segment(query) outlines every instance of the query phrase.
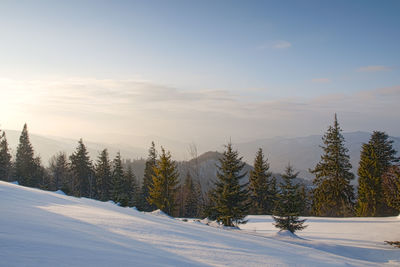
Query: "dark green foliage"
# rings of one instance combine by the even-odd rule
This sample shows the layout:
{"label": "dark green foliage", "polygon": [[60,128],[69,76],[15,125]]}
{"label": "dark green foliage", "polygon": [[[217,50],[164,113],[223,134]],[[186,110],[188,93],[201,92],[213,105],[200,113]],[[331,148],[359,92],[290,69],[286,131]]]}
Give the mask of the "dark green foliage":
{"label": "dark green foliage", "polygon": [[140,190],[138,182],[132,170],[131,166],[128,166],[127,170],[125,174],[125,179],[127,183],[127,189],[129,201],[128,206],[132,207],[137,206],[139,202]]}
{"label": "dark green foliage", "polygon": [[381,184],[380,162],[375,152],[374,147],[370,144],[363,144],[362,148],[361,155],[358,172],[359,179],[358,181],[359,185],[358,190],[358,199],[356,209],[356,216],[377,216],[377,209],[378,205],[382,202],[383,198]]}
{"label": "dark green foliage", "polygon": [[344,145],[344,139],[335,114],[334,122],[333,126],[330,126],[322,139],[325,146],[321,146],[324,153],[321,157],[320,161],[313,170],[310,170],[311,173],[315,174],[313,196],[312,210],[314,215],[321,216],[334,216],[336,217],[349,216],[353,214],[354,198],[354,190],[350,182],[354,178],[354,174],[350,172],[351,168],[352,168],[348,154],[348,150]]}
{"label": "dark green foliage", "polygon": [[400,211],[400,167],[398,166],[391,166],[388,170],[383,176],[383,187],[384,195],[386,202],[389,206],[397,211],[397,215]]}
{"label": "dark green foliage", "polygon": [[217,211],[215,208],[215,204],[213,199],[215,198],[214,193],[215,195],[215,188],[210,188],[206,193],[204,197],[204,201],[203,201],[201,217],[203,217],[207,218],[211,220],[216,220],[218,215]]}
{"label": "dark green foliage", "polygon": [[5,132],[0,130],[0,180],[6,181],[10,181],[12,168],[11,157],[8,144],[6,137]]}
{"label": "dark green foliage", "polygon": [[285,172],[282,176],[284,182],[280,184],[280,191],[276,207],[274,213],[273,219],[275,220],[275,227],[279,228],[282,230],[287,230],[293,233],[300,230],[304,229],[306,226],[303,225],[306,220],[300,220],[298,216],[304,209],[304,204],[305,200],[303,195],[301,186],[298,184],[294,184],[293,180],[297,177],[298,173],[294,173],[293,167],[289,164],[288,165]]}
{"label": "dark green foliage", "polygon": [[116,203],[118,203],[122,206],[128,206],[130,198],[129,197],[129,190],[130,186],[127,181],[123,170],[121,157],[119,152],[118,152],[115,159],[113,161],[113,169],[111,183],[111,189],[110,193],[111,199],[112,200]]}
{"label": "dark green foliage", "polygon": [[154,173],[152,177],[152,182],[149,188],[149,193],[148,202],[169,215],[172,215],[176,207],[176,197],[178,181],[179,174],[178,173],[176,163],[172,161],[170,152],[165,152],[164,148],[161,148],[161,154],[159,159],[156,164],[153,168]]}
{"label": "dark green foliage", "polygon": [[274,208],[274,204],[276,199],[276,183],[275,178],[271,179],[271,173],[267,171],[269,170],[269,165],[266,158],[264,161],[264,157],[262,149],[260,148],[257,153],[254,162],[254,169],[250,172],[249,185],[249,191],[250,195],[251,203],[250,213],[259,215],[264,214],[271,214]]}
{"label": "dark green foliage", "polygon": [[155,209],[155,206],[150,204],[148,201],[149,197],[149,189],[152,183],[152,178],[154,174],[154,167],[156,166],[157,156],[157,151],[156,151],[154,142],[152,142],[149,151],[148,157],[146,161],[144,174],[143,181],[141,189],[141,195],[140,200],[138,204],[139,209],[143,211],[151,211]]}
{"label": "dark green foliage", "polygon": [[183,186],[181,188],[181,198],[183,205],[181,213],[182,218],[183,217],[190,218],[194,218],[199,216],[200,215],[201,203],[201,197],[202,199],[200,184],[195,182],[192,178],[190,174],[191,173],[187,173]]}
{"label": "dark green foliage", "polygon": [[385,173],[388,169],[392,165],[400,162],[400,158],[396,156],[397,151],[393,149],[392,144],[393,146],[393,140],[389,140],[389,139],[388,135],[384,132],[376,131],[374,131],[369,142],[369,143],[374,149],[376,155],[379,161],[380,170],[381,174]]}
{"label": "dark green foliage", "polygon": [[359,184],[358,191],[357,214],[359,216],[382,216],[395,215],[392,208],[388,206],[385,200],[382,185],[382,177],[392,164],[399,162],[399,158],[396,156],[396,152],[392,146],[393,140],[388,140],[388,136],[385,132],[374,131],[368,143],[367,144],[363,144],[361,153],[359,169],[358,168]]}
{"label": "dark green foliage", "polygon": [[65,194],[70,194],[72,186],[71,182],[72,178],[70,173],[69,166],[66,154],[61,152],[51,158],[49,164],[48,172],[50,176],[50,190],[62,190]]}
{"label": "dark green foliage", "polygon": [[95,167],[95,172],[97,191],[97,198],[102,201],[105,201],[110,200],[110,189],[112,176],[111,169],[111,164],[109,159],[109,155],[107,149],[104,149],[100,154],[98,157]]}
{"label": "dark green foliage", "polygon": [[40,159],[35,160],[34,155],[34,151],[29,139],[29,136],[26,123],[24,126],[19,140],[19,144],[17,148],[16,158],[15,165],[14,174],[14,178],[22,185],[32,187],[39,187],[42,181],[41,172]]}
{"label": "dark green foliage", "polygon": [[234,226],[246,222],[244,219],[248,214],[250,204],[249,200],[248,183],[240,184],[240,180],[245,177],[246,173],[242,173],[242,170],[245,164],[241,160],[242,158],[238,156],[238,152],[233,150],[231,143],[228,143],[221,159],[220,157],[217,175],[217,181],[215,184],[215,189],[212,195],[212,200],[214,203],[214,209],[217,216],[216,217],[217,221],[222,223],[226,226]]}
{"label": "dark green foliage", "polygon": [[87,151],[86,147],[81,138],[78,143],[78,147],[77,147],[75,152],[70,156],[70,167],[72,178],[71,194],[75,196],[82,197],[89,197],[91,198],[95,196],[95,182],[94,175],[92,169],[92,164]]}

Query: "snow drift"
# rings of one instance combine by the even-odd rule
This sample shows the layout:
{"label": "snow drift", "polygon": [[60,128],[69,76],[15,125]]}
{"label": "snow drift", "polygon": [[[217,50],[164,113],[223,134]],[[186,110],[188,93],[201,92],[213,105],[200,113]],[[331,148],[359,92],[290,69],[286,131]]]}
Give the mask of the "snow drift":
{"label": "snow drift", "polygon": [[[72,197],[6,183],[0,181],[0,266],[217,266],[293,266],[380,266],[386,264],[400,265],[400,250],[381,244],[362,246],[349,244],[333,246],[318,238],[325,235],[315,230],[314,240],[295,239],[291,240],[282,240],[276,237],[276,230],[269,232],[252,231],[252,227],[259,229],[272,226],[269,216],[251,216],[246,230],[220,229],[202,224],[139,212],[130,208],[123,208],[113,204],[89,199]],[[388,220],[385,227],[394,236],[398,231],[398,220],[394,216],[395,224]],[[356,236],[351,239],[366,240],[370,237]],[[313,231],[313,226],[311,221],[307,231]],[[362,225],[348,225],[352,227],[362,227]],[[341,236],[337,242],[341,242],[345,237]],[[332,241],[341,234],[332,236]],[[339,225],[342,219],[335,219]],[[384,231],[378,227],[378,231]]]}

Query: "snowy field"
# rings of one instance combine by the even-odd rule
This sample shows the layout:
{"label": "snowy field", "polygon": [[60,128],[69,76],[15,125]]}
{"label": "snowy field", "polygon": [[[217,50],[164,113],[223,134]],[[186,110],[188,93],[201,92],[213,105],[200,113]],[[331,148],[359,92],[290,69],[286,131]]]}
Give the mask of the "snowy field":
{"label": "snowy field", "polygon": [[351,218],[347,219],[317,218],[308,218],[308,228],[299,233],[299,238],[284,235],[278,235],[269,216],[249,216],[249,223],[242,226],[242,230],[221,229],[190,220],[186,222],[170,218],[159,213],[142,213],[130,208],[122,208],[110,203],[105,203],[89,199],[69,197],[58,193],[53,193],[0,182],[0,266],[378,266],[387,265],[400,266],[400,249],[383,244],[383,240],[400,240],[400,217],[382,218]]}

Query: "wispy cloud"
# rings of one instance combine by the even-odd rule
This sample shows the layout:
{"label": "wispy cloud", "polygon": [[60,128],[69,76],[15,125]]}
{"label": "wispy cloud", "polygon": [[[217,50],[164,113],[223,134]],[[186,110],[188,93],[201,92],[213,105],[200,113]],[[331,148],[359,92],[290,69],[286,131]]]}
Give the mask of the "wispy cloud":
{"label": "wispy cloud", "polygon": [[289,42],[284,40],[279,40],[274,42],[273,47],[275,49],[284,49],[289,48],[293,45]]}
{"label": "wispy cloud", "polygon": [[[400,132],[397,115],[400,111],[398,104],[400,100],[400,86],[360,92],[356,94],[327,95],[312,99],[305,98],[270,100],[265,99],[249,100],[225,90],[185,90],[145,81],[125,80],[67,79],[33,81],[24,82],[0,79],[0,95],[6,99],[0,106],[0,114],[7,114],[5,120],[14,120],[17,124],[16,129],[25,121],[37,127],[36,132],[45,132],[61,136],[84,136],[88,138],[94,134],[112,132],[116,136],[121,133],[163,136],[167,138],[191,141],[197,138],[198,143],[208,147],[223,142],[228,135],[234,138],[255,138],[282,135],[304,135],[323,131],[328,124],[333,113],[337,112],[346,119],[345,131],[380,129],[388,131]],[[112,135],[108,134],[106,138],[112,139]]]}
{"label": "wispy cloud", "polygon": [[392,70],[392,68],[388,66],[380,65],[370,65],[368,66],[364,66],[357,69],[358,72],[375,72],[388,71]]}
{"label": "wispy cloud", "polygon": [[265,43],[260,45],[257,48],[260,50],[273,49],[287,49],[291,47],[292,45],[289,41],[283,40],[277,40],[273,41],[269,41]]}
{"label": "wispy cloud", "polygon": [[313,84],[314,83],[330,83],[331,81],[331,79],[327,78],[315,78],[311,80]]}

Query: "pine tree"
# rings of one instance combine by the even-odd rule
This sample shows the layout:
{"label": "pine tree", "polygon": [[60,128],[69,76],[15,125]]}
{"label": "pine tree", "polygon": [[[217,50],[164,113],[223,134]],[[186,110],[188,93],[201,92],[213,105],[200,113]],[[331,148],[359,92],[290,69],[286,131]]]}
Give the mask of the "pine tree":
{"label": "pine tree", "polygon": [[184,217],[191,218],[198,217],[200,213],[201,199],[201,191],[200,184],[195,182],[192,178],[189,172],[188,172],[185,179],[183,186],[182,185],[183,191],[183,203],[184,203],[182,215]]}
{"label": "pine tree", "polygon": [[393,149],[392,145],[393,145],[394,140],[389,140],[389,136],[384,132],[376,131],[374,131],[370,139],[369,144],[373,146],[376,155],[380,162],[379,166],[381,167],[380,172],[381,174],[385,173],[388,169],[390,167],[395,164],[400,162],[400,158],[396,157],[397,151]]}
{"label": "pine tree", "polygon": [[119,203],[122,207],[128,206],[129,202],[129,193],[128,195],[129,186],[125,178],[124,170],[123,170],[121,157],[119,152],[118,152],[113,162],[113,168],[111,184],[111,190],[110,192],[111,198],[115,203]]}
{"label": "pine tree", "polygon": [[179,173],[178,174],[176,163],[172,161],[170,152],[165,152],[164,148],[161,148],[161,154],[158,161],[153,169],[154,173],[152,177],[152,182],[149,188],[149,193],[148,202],[169,215],[172,215],[176,207],[176,197]]}
{"label": "pine tree", "polygon": [[63,152],[61,152],[51,158],[50,160],[49,169],[49,173],[51,177],[51,183],[50,189],[53,190],[61,190],[65,193],[67,194],[71,194],[71,186],[72,178],[70,173],[69,166],[66,154]]}
{"label": "pine tree", "polygon": [[284,181],[280,186],[280,192],[276,208],[274,212],[273,218],[275,222],[275,227],[279,228],[282,230],[287,230],[293,233],[300,230],[304,229],[306,226],[303,225],[306,220],[300,220],[298,216],[304,209],[304,199],[302,193],[300,184],[294,184],[293,180],[297,177],[298,173],[295,173],[293,168],[289,163],[286,169],[285,174],[281,175]]}
{"label": "pine tree", "polygon": [[38,177],[40,165],[38,167],[38,160],[35,160],[33,147],[30,142],[27,126],[25,123],[22,131],[17,149],[14,174],[14,178],[22,185],[32,187],[39,187],[42,177]]}
{"label": "pine tree", "polygon": [[378,204],[383,198],[381,186],[380,162],[375,152],[374,147],[370,144],[363,144],[362,149],[359,166],[358,173],[359,178],[358,183],[359,183],[358,192],[358,199],[356,209],[356,216],[376,216]]}
{"label": "pine tree", "polygon": [[399,162],[399,158],[395,156],[397,152],[393,149],[392,145],[393,141],[388,139],[388,135],[384,132],[374,131],[368,143],[367,144],[363,144],[361,154],[360,163],[358,171],[359,180],[357,210],[357,216],[384,216],[393,215],[393,209],[388,206],[385,200],[382,185],[382,175],[394,164]]}
{"label": "pine tree", "polygon": [[97,196],[99,200],[103,201],[107,201],[111,199],[110,196],[110,186],[112,177],[111,168],[111,164],[109,158],[108,150],[104,149],[100,154],[98,157],[95,167],[95,173],[97,189]]}
{"label": "pine tree", "polygon": [[236,226],[240,223],[246,223],[244,219],[248,214],[249,207],[250,207],[248,187],[248,183],[240,184],[240,180],[246,176],[246,173],[241,173],[245,164],[241,160],[242,158],[238,156],[238,152],[233,150],[231,143],[228,143],[222,157],[220,159],[217,174],[217,181],[215,184],[215,191],[213,192],[212,199],[217,217],[217,221],[222,223],[226,226]]}
{"label": "pine tree", "polygon": [[274,189],[274,182],[271,178],[271,173],[267,171],[269,170],[269,165],[266,158],[264,161],[264,156],[263,152],[260,147],[255,157],[253,169],[250,173],[249,184],[249,189],[251,201],[251,209],[252,214],[271,214],[273,208],[276,195],[276,186]]}
{"label": "pine tree", "polygon": [[150,204],[148,201],[149,197],[149,189],[152,183],[152,178],[154,174],[154,167],[156,166],[157,158],[157,151],[156,151],[154,142],[152,142],[149,151],[148,157],[146,161],[145,166],[143,181],[141,191],[141,197],[139,203],[139,209],[143,211],[151,211],[155,209],[155,206]]}
{"label": "pine tree", "polygon": [[320,161],[313,170],[309,170],[316,176],[313,182],[315,187],[313,191],[313,198],[312,209],[314,214],[318,216],[335,216],[339,217],[344,216],[349,216],[353,214],[354,190],[350,182],[354,178],[354,174],[350,172],[352,167],[349,159],[348,150],[344,145],[344,139],[335,114],[333,126],[329,127],[327,132],[323,137],[323,141],[325,146],[321,146],[324,152]]}
{"label": "pine tree", "polygon": [[394,166],[389,167],[388,171],[383,175],[383,187],[384,195],[386,202],[389,206],[397,211],[397,215],[400,211],[400,166],[398,166],[394,165]]}
{"label": "pine tree", "polygon": [[0,180],[6,181],[10,181],[12,168],[11,157],[7,140],[5,132],[0,130]]}
{"label": "pine tree", "polygon": [[139,196],[140,190],[137,179],[132,170],[131,166],[128,166],[127,170],[125,174],[125,180],[127,181],[128,189],[128,195],[129,201],[128,206],[132,207],[136,207],[138,205],[139,201]]}
{"label": "pine tree", "polygon": [[72,195],[80,197],[94,197],[95,193],[95,182],[94,175],[92,169],[92,163],[88,155],[86,147],[81,138],[78,143],[78,147],[77,147],[75,152],[70,156],[70,164],[71,172],[73,176],[72,186],[71,190]]}
{"label": "pine tree", "polygon": [[39,188],[45,190],[51,190],[52,179],[45,169],[41,163],[41,159],[40,156],[38,156],[34,158],[35,167],[35,171],[34,175],[35,179],[39,182]]}

